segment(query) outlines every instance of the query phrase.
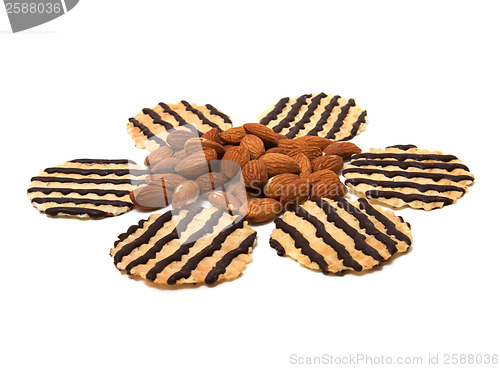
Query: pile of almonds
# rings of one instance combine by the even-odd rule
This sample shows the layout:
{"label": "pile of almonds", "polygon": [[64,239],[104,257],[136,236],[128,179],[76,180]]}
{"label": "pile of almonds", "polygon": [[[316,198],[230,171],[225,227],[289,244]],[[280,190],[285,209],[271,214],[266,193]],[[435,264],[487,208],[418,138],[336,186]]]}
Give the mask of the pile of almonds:
{"label": "pile of almonds", "polygon": [[247,220],[254,223],[268,221],[283,211],[308,199],[343,197],[347,192],[347,188],[340,180],[338,174],[342,169],[344,160],[348,160],[354,154],[361,152],[360,148],[349,142],[334,142],[325,138],[314,136],[306,136],[290,139],[259,123],[249,123],[239,127],[234,127],[220,133],[214,128],[200,137],[187,130],[174,130],[167,137],[167,145],[153,151],[144,162],[149,166],[150,174],[146,178],[147,185],[135,189],[130,196],[135,205],[141,208],[150,209],[163,207],[171,203],[174,209],[184,208],[196,202],[199,196],[206,196],[213,206],[246,215]]}

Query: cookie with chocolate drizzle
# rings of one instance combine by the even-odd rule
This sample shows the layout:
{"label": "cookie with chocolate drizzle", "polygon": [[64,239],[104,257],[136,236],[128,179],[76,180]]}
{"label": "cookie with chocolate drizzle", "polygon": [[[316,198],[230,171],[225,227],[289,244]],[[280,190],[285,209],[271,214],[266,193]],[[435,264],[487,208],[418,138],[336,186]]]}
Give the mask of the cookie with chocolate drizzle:
{"label": "cookie with chocolate drizzle", "polygon": [[352,157],[350,164],[345,166],[343,174],[346,179],[345,184],[353,189],[357,193],[375,203],[379,202],[397,209],[406,206],[418,209],[430,210],[454,203],[466,193],[467,189],[474,181],[474,177],[470,171],[456,156],[436,151],[431,151],[420,149],[413,145],[396,145],[381,149],[372,149],[368,152],[359,154]]}

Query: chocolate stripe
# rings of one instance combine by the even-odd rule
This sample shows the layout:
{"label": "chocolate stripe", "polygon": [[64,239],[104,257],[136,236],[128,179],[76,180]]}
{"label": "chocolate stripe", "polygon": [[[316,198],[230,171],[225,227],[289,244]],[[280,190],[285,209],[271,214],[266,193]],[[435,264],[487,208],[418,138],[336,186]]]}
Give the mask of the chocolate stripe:
{"label": "chocolate stripe", "polygon": [[309,131],[307,135],[317,135],[322,129],[323,131],[323,126],[326,124],[331,113],[334,108],[339,105],[338,100],[341,97],[337,95],[335,96],[334,96],[326,107],[315,127],[310,131]]}
{"label": "chocolate stripe", "polygon": [[140,220],[138,224],[130,226],[127,231],[119,235],[118,236],[118,241],[117,239],[114,243],[114,247],[116,248],[119,243],[123,241],[138,230],[139,228],[143,228],[146,221],[146,220],[142,219],[144,220]]}
{"label": "chocolate stripe", "polygon": [[407,178],[422,178],[431,179],[436,182],[440,180],[444,179],[456,182],[467,180],[474,181],[474,177],[467,175],[453,175],[441,173],[418,172],[402,171],[393,171],[376,169],[354,168],[348,168],[343,170],[343,175],[350,173],[369,174],[381,174],[389,178],[391,178],[399,176]]}
{"label": "chocolate stripe", "polygon": [[324,224],[316,217],[308,212],[301,206],[297,206],[295,209],[295,214],[300,217],[312,224],[316,229],[316,236],[320,238],[336,252],[339,260],[342,260],[345,267],[349,267],[357,271],[362,271],[362,266],[355,260],[353,258],[347,250],[344,245],[336,241],[328,232],[325,228]]}
{"label": "chocolate stripe", "polygon": [[[243,219],[241,216],[238,222],[234,222],[231,226],[227,227],[216,236],[209,245],[190,258],[179,271],[171,275],[167,281],[168,285],[173,285],[178,281],[182,279],[187,279],[191,275],[192,271],[196,269],[199,263],[204,259],[213,255],[217,251],[221,249],[223,244],[226,240],[235,230],[243,227],[244,223]],[[211,228],[207,226],[206,230],[197,234],[196,239],[199,239],[207,235],[213,231],[213,229],[218,222],[225,210],[221,210],[214,213],[211,218],[207,223],[207,225],[211,224]],[[221,212],[216,216],[217,212]]]}
{"label": "chocolate stripe", "polygon": [[71,216],[86,215],[94,219],[112,216],[114,214],[103,211],[95,209],[84,208],[70,207],[53,207],[46,210],[45,211],[46,214],[54,217],[60,214],[66,214]]}
{"label": "chocolate stripe", "polygon": [[232,125],[232,122],[229,117],[220,111],[218,110],[213,106],[209,104],[205,104],[206,108],[209,110],[212,115],[215,115],[221,117],[226,124]]}
{"label": "chocolate stripe", "polygon": [[456,169],[461,169],[469,171],[468,167],[462,164],[456,163],[441,163],[429,162],[407,161],[402,162],[394,160],[353,160],[350,165],[357,166],[380,166],[378,167],[396,166],[400,168],[407,169],[411,167],[413,168],[426,169],[438,169],[445,170],[450,172]]}
{"label": "chocolate stripe", "polygon": [[378,229],[375,226],[372,221],[370,221],[368,217],[356,207],[352,205],[346,200],[343,198],[338,198],[336,200],[339,207],[344,209],[348,213],[355,217],[358,220],[360,228],[364,229],[368,235],[372,235],[379,241],[384,244],[391,255],[394,255],[398,251],[396,247],[397,243],[387,235],[383,233]]}
{"label": "chocolate stripe", "polygon": [[142,133],[143,135],[147,137],[148,140],[152,140],[154,141],[161,146],[166,145],[166,142],[157,136],[153,133],[143,124],[138,121],[134,118],[129,118],[129,122],[133,124],[133,126],[138,128]]}
{"label": "chocolate stripe", "polygon": [[354,124],[353,124],[350,135],[346,137],[341,139],[341,141],[344,141],[349,140],[355,137],[358,131],[361,124],[366,123],[366,118],[367,114],[366,110],[362,112]]}
{"label": "chocolate stripe", "polygon": [[256,238],[256,232],[253,232],[241,243],[239,247],[230,251],[223,256],[210,271],[207,275],[205,279],[205,283],[209,285],[215,283],[218,279],[219,275],[224,274],[227,268],[235,258],[241,254],[248,254],[250,249],[253,245]]}
{"label": "chocolate stripe", "polygon": [[193,132],[201,136],[203,133],[198,130],[195,126],[186,122],[186,120],[181,117],[177,112],[172,109],[166,104],[160,101],[159,105],[163,108],[164,112],[169,114],[173,116],[178,123],[179,126],[184,126],[188,128]]}
{"label": "chocolate stripe", "polygon": [[54,203],[63,204],[67,203],[80,204],[91,204],[96,206],[107,205],[117,207],[127,207],[131,208],[134,206],[131,202],[127,202],[115,200],[99,200],[83,198],[58,198],[46,197],[42,198],[38,197],[32,200],[32,202],[40,204],[47,203]]}
{"label": "chocolate stripe", "polygon": [[362,153],[354,155],[350,160],[367,159],[388,159],[386,158],[394,159],[398,161],[413,160],[420,161],[424,161],[429,160],[447,162],[459,159],[453,155],[431,154],[423,154],[405,153],[401,153],[385,152],[383,153]]}
{"label": "chocolate stripe", "polygon": [[67,174],[90,175],[94,175],[105,176],[109,175],[124,176],[129,174],[138,176],[148,174],[148,170],[144,170],[114,169],[82,169],[78,168],[56,167],[44,169],[44,172],[51,174]]}
{"label": "chocolate stripe", "polygon": [[164,246],[173,240],[178,239],[179,235],[183,233],[187,228],[192,221],[195,216],[203,210],[203,208],[199,208],[195,210],[188,212],[184,218],[178,222],[177,226],[167,235],[158,240],[150,249],[141,256],[137,258],[131,262],[126,266],[126,272],[130,274],[132,269],[138,265],[145,264],[150,260],[155,258],[158,252],[162,250]]}
{"label": "chocolate stripe", "polygon": [[292,122],[296,117],[299,113],[302,106],[306,104],[307,99],[311,97],[312,95],[310,94],[306,94],[308,95],[304,95],[300,96],[292,106],[291,110],[290,110],[285,118],[274,127],[272,128],[274,132],[279,133],[285,128],[291,127],[290,126],[290,122]]}
{"label": "chocolate stripe", "polygon": [[393,148],[402,150],[406,150],[405,151],[413,148],[417,148],[417,146],[410,144],[405,145],[400,144],[396,145],[389,146],[386,148]]}
{"label": "chocolate stripe", "polygon": [[186,110],[191,112],[195,114],[203,123],[208,125],[212,127],[212,128],[216,128],[219,132],[222,132],[222,129],[215,123],[214,123],[206,118],[200,111],[192,107],[187,101],[183,100],[180,102],[185,106]]}
{"label": "chocolate stripe", "polygon": [[52,183],[65,183],[88,184],[105,184],[126,185],[126,184],[130,185],[133,179],[135,185],[140,185],[146,183],[145,180],[134,180],[134,178],[120,179],[108,179],[80,178],[59,177],[51,176],[36,176],[31,178],[31,182],[36,181]]}
{"label": "chocolate stripe", "polygon": [[370,190],[365,192],[365,195],[369,198],[384,198],[388,199],[393,198],[398,198],[403,200],[404,202],[409,203],[415,201],[420,201],[426,203],[430,203],[441,202],[447,205],[451,204],[455,201],[452,199],[447,197],[421,194],[407,194],[393,191]]}
{"label": "chocolate stripe", "polygon": [[135,162],[127,159],[75,159],[70,161],[68,161],[73,163],[92,164],[122,164],[127,165],[132,164],[136,164]]}
{"label": "chocolate stripe", "polygon": [[[137,248],[141,245],[149,242],[150,239],[155,236],[158,231],[163,227],[165,223],[169,222],[173,217],[172,211],[168,211],[157,218],[154,222],[150,224],[147,230],[137,238],[131,242],[125,245],[116,252],[114,256],[114,261],[115,265],[122,261],[123,257],[130,254],[133,250]],[[129,232],[125,233],[127,237],[132,234],[131,233],[132,228],[129,228]],[[132,229],[135,231],[136,229]],[[143,227],[139,226],[141,228]]]}
{"label": "chocolate stripe", "polygon": [[374,259],[380,263],[386,260],[379,254],[377,250],[372,247],[365,241],[366,237],[348,224],[345,220],[343,220],[337,212],[335,208],[333,207],[327,202],[319,199],[313,201],[321,208],[322,208],[327,215],[327,220],[332,223],[338,228],[342,230],[349,236],[352,238],[355,244],[355,249],[360,251],[364,254]]}
{"label": "chocolate stripe", "polygon": [[457,186],[450,185],[418,184],[420,183],[401,181],[388,181],[374,180],[362,178],[355,178],[351,179],[347,179],[344,184],[350,184],[356,186],[361,184],[365,184],[376,187],[393,188],[411,188],[419,190],[421,192],[431,191],[444,192],[454,191],[458,192],[465,193],[465,188]]}
{"label": "chocolate stripe", "polygon": [[260,120],[260,124],[267,125],[273,120],[277,119],[279,114],[284,110],[288,103],[290,99],[289,97],[287,97],[280,99],[280,100],[275,106],[272,111],[269,112],[265,117]]}
{"label": "chocolate stripe", "polygon": [[307,112],[303,116],[289,131],[286,135],[286,137],[291,138],[295,137],[300,130],[304,129],[304,125],[310,122],[310,118],[312,117],[320,103],[323,98],[327,96],[325,93],[320,93],[312,99],[309,105]]}
{"label": "chocolate stripe", "polygon": [[323,256],[314,250],[310,245],[309,241],[294,227],[288,224],[281,218],[277,218],[275,221],[276,228],[280,229],[291,236],[295,243],[295,247],[301,250],[301,252],[309,258],[313,262],[317,264],[324,274],[328,272],[328,264],[325,260]]}
{"label": "chocolate stripe", "polygon": [[286,253],[285,249],[283,247],[276,239],[270,238],[270,246],[278,252],[276,253],[280,256],[284,256]]}
{"label": "chocolate stripe", "polygon": [[388,234],[395,236],[398,240],[406,242],[409,245],[411,245],[411,241],[409,237],[401,231],[397,230],[396,225],[381,212],[377,211],[370,205],[366,199],[362,198],[358,199],[358,201],[360,204],[360,209],[364,211],[371,216],[375,217],[376,219],[384,225],[386,229]]}
{"label": "chocolate stripe", "polygon": [[121,197],[129,195],[130,191],[128,190],[123,190],[101,189],[85,189],[63,188],[48,188],[32,187],[28,189],[28,193],[39,192],[46,194],[50,194],[55,192],[60,193],[64,195],[67,195],[71,193],[75,193],[81,195],[91,194],[95,194],[101,196],[107,195],[108,194],[112,194],[116,196]]}
{"label": "chocolate stripe", "polygon": [[141,111],[143,111],[143,113],[148,115],[153,119],[153,123],[161,125],[167,130],[173,129],[175,127],[171,124],[163,120],[160,115],[153,110],[148,108],[145,108]]}
{"label": "chocolate stripe", "polygon": [[350,99],[341,109],[341,111],[338,116],[332,128],[325,137],[328,139],[333,139],[335,138],[335,134],[340,131],[340,130],[343,125],[345,117],[346,118],[351,107],[356,105],[354,99]]}

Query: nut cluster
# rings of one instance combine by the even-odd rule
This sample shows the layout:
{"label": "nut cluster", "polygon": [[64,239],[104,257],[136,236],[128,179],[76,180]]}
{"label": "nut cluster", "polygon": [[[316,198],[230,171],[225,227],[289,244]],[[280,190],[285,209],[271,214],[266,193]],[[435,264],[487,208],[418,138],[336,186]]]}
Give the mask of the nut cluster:
{"label": "nut cluster", "polygon": [[309,198],[336,198],[344,196],[347,192],[347,188],[340,180],[338,174],[342,168],[344,160],[361,151],[355,144],[348,142],[334,142],[323,137],[311,136],[290,139],[259,123],[249,123],[239,127],[234,127],[220,133],[214,128],[200,137],[188,130],[175,130],[166,137],[168,145],[154,151],[144,160],[150,169],[150,174],[146,179],[148,185],[134,190],[131,194],[131,199],[138,207],[150,209],[162,207],[171,203],[174,209],[179,209],[194,203],[200,195],[206,195],[212,205],[246,215],[247,220],[255,223],[270,220],[282,211],[305,201]]}

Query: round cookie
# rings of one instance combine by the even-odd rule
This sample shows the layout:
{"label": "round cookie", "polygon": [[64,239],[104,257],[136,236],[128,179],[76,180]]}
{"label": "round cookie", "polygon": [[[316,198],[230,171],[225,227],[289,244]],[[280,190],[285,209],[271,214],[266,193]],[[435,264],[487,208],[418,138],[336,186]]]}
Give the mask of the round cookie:
{"label": "round cookie", "polygon": [[276,229],[271,232],[270,246],[277,250],[278,255],[287,255],[309,269],[320,270],[324,273],[331,273],[338,274],[348,270],[358,272],[371,269],[384,263],[397,253],[405,253],[412,244],[412,237],[409,224],[400,217],[395,216],[391,211],[372,206],[364,199],[360,199],[356,202],[350,202],[343,198],[335,200],[327,199],[309,200],[290,211],[285,212],[283,216],[275,220]]}
{"label": "round cookie", "polygon": [[272,106],[262,114],[259,118],[260,123],[267,126],[277,133],[283,134],[288,138],[293,138],[308,135],[324,137],[337,141],[349,140],[364,130],[367,122],[367,113],[357,106],[354,99],[344,99],[337,95],[328,95],[324,93],[318,94],[306,94],[296,98],[285,97]]}
{"label": "round cookie", "polygon": [[84,219],[95,219],[123,214],[131,210],[134,206],[130,199],[129,194],[134,187],[143,184],[147,171],[143,169],[132,161],[125,159],[108,160],[104,159],[75,159],[45,170],[31,179],[31,183],[27,191],[32,204],[41,212],[53,217],[76,217]]}
{"label": "round cookie", "polygon": [[199,106],[195,104],[191,104],[184,100],[180,102],[171,104],[160,103],[152,109],[148,108],[144,108],[141,112],[134,117],[129,119],[127,126],[127,131],[134,140],[135,146],[142,149],[146,148],[151,152],[165,144],[167,135],[169,130],[179,127],[184,127],[201,135],[213,128],[217,128],[220,131],[226,130],[232,127],[232,123],[229,117],[209,104]]}
{"label": "round cookie", "polygon": [[353,156],[349,165],[345,166],[343,173],[346,185],[353,188],[355,192],[373,201],[385,204],[395,208],[407,206],[418,209],[430,210],[454,203],[466,193],[467,187],[473,183],[474,177],[469,170],[456,156],[443,153],[439,151],[431,151],[420,149],[413,145],[397,145],[381,149],[371,149],[369,153],[363,153]]}
{"label": "round cookie", "polygon": [[228,214],[227,210],[220,210],[214,207],[208,208],[200,207],[192,210],[170,211],[163,214],[153,214],[147,220],[143,220],[119,236],[110,252],[116,266],[120,270],[159,284],[189,284],[204,283],[209,285],[222,280],[230,281],[238,278],[252,259],[251,252],[255,243],[256,233],[241,216],[235,217]]}

